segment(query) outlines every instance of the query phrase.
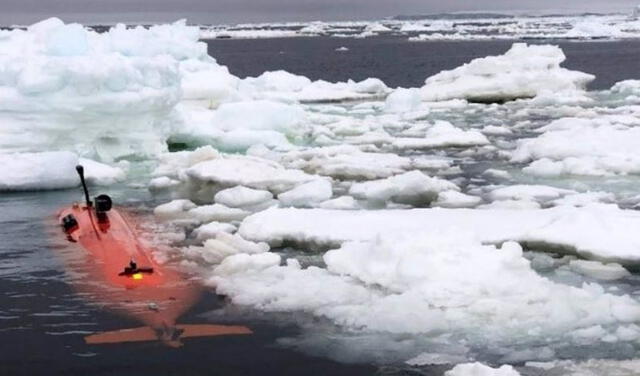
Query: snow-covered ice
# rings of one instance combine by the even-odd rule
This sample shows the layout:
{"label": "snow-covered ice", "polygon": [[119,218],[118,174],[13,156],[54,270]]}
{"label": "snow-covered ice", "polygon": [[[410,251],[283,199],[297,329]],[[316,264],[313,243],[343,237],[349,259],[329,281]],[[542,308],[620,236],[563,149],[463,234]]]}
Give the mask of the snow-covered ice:
{"label": "snow-covered ice", "polygon": [[498,368],[493,368],[485,365],[481,363],[466,363],[464,364],[458,364],[452,369],[446,372],[444,376],[520,376],[520,373],[516,371],[513,367],[508,365],[504,365]]}
{"label": "snow-covered ice", "polygon": [[516,43],[504,55],[479,58],[453,70],[441,72],[427,79],[421,90],[423,100],[434,101],[460,98],[480,102],[498,102],[512,100],[519,98],[531,98],[546,92],[566,92],[581,91],[585,89],[587,84],[595,78],[593,75],[561,68],[560,64],[566,59],[563,52],[559,47],[548,45],[529,45],[522,43]]}
{"label": "snow-covered ice", "polygon": [[637,264],[640,260],[640,236],[633,229],[640,224],[640,213],[633,210],[623,210],[614,205],[594,204],[583,207],[561,206],[548,209],[487,209],[483,210],[434,208],[430,209],[357,211],[311,209],[270,209],[250,216],[240,225],[239,233],[250,240],[263,241],[276,245],[285,241],[321,247],[332,246],[346,241],[367,240],[381,233],[440,231],[455,229],[472,233],[482,241],[497,244],[511,240],[535,246],[540,249],[548,248],[569,253],[577,253],[585,257],[600,260],[610,260],[628,264]]}
{"label": "snow-covered ice", "polygon": [[84,158],[79,158],[76,154],[64,151],[58,152],[22,153],[0,154],[0,163],[3,167],[3,171],[0,175],[0,191],[46,190],[76,187],[80,184],[75,167],[80,164],[84,166],[87,184],[102,185],[108,185],[125,179],[125,173],[120,167],[113,167]]}

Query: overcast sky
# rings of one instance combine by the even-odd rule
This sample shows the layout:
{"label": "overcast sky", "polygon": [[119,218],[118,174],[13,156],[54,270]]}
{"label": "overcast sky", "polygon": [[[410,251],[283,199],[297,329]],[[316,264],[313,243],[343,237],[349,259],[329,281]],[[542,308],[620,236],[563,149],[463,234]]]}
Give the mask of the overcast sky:
{"label": "overcast sky", "polygon": [[563,12],[626,12],[640,4],[640,0],[0,0],[0,24],[20,24],[31,23],[48,16],[57,16],[68,22],[74,21],[86,23],[107,22],[159,22],[187,18],[190,23],[222,23],[327,20],[354,20],[382,18],[402,14],[417,14],[462,11],[506,11]]}

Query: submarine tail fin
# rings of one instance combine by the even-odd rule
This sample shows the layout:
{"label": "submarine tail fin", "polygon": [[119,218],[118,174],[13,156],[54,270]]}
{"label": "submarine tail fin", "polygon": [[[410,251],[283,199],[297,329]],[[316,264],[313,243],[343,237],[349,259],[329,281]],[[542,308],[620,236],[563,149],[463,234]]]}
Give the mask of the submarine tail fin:
{"label": "submarine tail fin", "polygon": [[140,327],[134,328],[117,330],[93,334],[84,337],[86,344],[106,344],[115,343],[138,342],[159,340],[155,331],[149,327]]}
{"label": "submarine tail fin", "polygon": [[[160,340],[169,344],[177,341],[178,338],[166,339],[159,336],[157,331],[149,327],[137,327],[139,328],[124,329],[105,332],[90,335],[85,337],[86,344],[109,344],[135,342],[156,341]],[[176,327],[179,339],[198,337],[203,337],[229,335],[246,335],[254,333],[248,327],[242,326],[203,324],[178,324]]]}

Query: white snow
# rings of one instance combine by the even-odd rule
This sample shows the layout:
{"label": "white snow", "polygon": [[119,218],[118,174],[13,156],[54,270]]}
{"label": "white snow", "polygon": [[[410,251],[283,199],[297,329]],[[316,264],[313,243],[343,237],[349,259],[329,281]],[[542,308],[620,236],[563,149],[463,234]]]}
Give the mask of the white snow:
{"label": "white snow", "polygon": [[522,43],[514,43],[510,50],[503,55],[475,59],[468,63],[453,70],[441,72],[427,79],[421,90],[423,100],[430,101],[438,101],[459,98],[481,102],[496,102],[512,100],[519,98],[531,98],[546,92],[571,92],[584,90],[587,84],[594,79],[593,75],[561,68],[560,64],[565,60],[565,55],[559,47],[548,45],[529,45]]}
{"label": "white snow", "polygon": [[488,208],[483,210],[434,208],[430,209],[357,211],[311,209],[272,209],[255,214],[245,219],[239,229],[239,234],[248,239],[278,244],[285,240],[305,244],[325,246],[338,244],[351,240],[367,240],[381,233],[422,232],[426,229],[445,232],[453,228],[472,233],[484,243],[500,243],[511,240],[533,245],[545,245],[541,250],[552,248],[557,251],[575,252],[587,258],[618,262],[622,264],[634,264],[640,262],[640,235],[634,230],[640,223],[640,213],[632,210],[623,210],[614,205],[593,204],[582,207],[562,206],[546,209],[514,209]]}
{"label": "white snow", "polygon": [[445,376],[520,376],[520,373],[515,370],[512,366],[508,365],[504,365],[498,368],[493,368],[485,365],[481,363],[466,363],[464,364],[459,364],[449,371],[445,372]]}
{"label": "white snow", "polygon": [[[483,345],[487,341],[508,346],[516,341],[521,344],[535,344],[539,341],[572,340],[578,336],[596,342],[601,340],[602,331],[621,340],[616,334],[617,329],[640,320],[640,304],[630,297],[607,294],[600,285],[591,284],[575,287],[555,283],[538,275],[522,255],[522,249],[517,243],[506,242],[499,248],[492,245],[482,245],[479,239],[465,231],[450,226],[447,230],[429,227],[429,223],[420,222],[418,230],[408,228],[403,232],[389,232],[365,240],[344,242],[340,248],[329,251],[323,256],[327,269],[311,266],[303,269],[297,260],[291,258],[281,267],[281,257],[273,253],[231,255],[214,269],[209,282],[222,294],[229,296],[235,304],[248,305],[266,311],[303,311],[327,318],[344,327],[366,332],[426,334],[432,336],[445,332],[452,334],[467,333],[465,343]],[[295,211],[287,210],[293,221],[301,220]],[[360,227],[368,229],[373,223],[365,218]],[[598,324],[603,328],[601,332],[588,332]],[[317,227],[334,227],[325,222],[313,224]],[[539,358],[533,353],[527,360]],[[377,225],[393,226],[385,222]],[[352,232],[358,227],[349,227]]]}
{"label": "white snow", "polygon": [[185,199],[179,199],[157,206],[154,210],[154,214],[157,218],[161,220],[165,220],[186,219],[190,217],[187,212],[191,209],[193,209],[197,206],[192,202]]}
{"label": "white snow", "polygon": [[215,221],[202,225],[193,230],[194,235],[197,240],[202,241],[209,239],[214,238],[221,232],[229,233],[233,233],[236,231],[236,227],[230,224]]}
{"label": "white snow", "polygon": [[273,199],[273,194],[268,191],[253,189],[241,186],[237,186],[235,187],[222,190],[215,194],[214,201],[219,204],[234,208],[239,208],[261,204]]}
{"label": "white snow", "polygon": [[228,155],[223,157],[201,162],[194,165],[185,171],[186,176],[194,183],[199,184],[213,183],[222,186],[231,186],[240,185],[261,190],[267,190],[279,193],[316,178],[299,170],[287,169],[275,162],[260,158],[245,156]]}
{"label": "white snow", "polygon": [[481,132],[474,130],[465,130],[458,128],[446,121],[436,121],[433,125],[429,127],[421,138],[413,137],[404,138],[400,137],[393,140],[393,146],[400,149],[418,149],[457,146],[455,147],[466,146],[479,146],[489,144],[489,140]]}
{"label": "white snow", "polygon": [[419,171],[415,170],[383,179],[353,184],[349,190],[349,194],[357,199],[368,200],[376,203],[383,204],[389,201],[420,206],[421,205],[427,205],[438,198],[438,193],[450,190],[458,190],[459,188],[453,183],[426,175]]}
{"label": "white snow", "polygon": [[408,89],[400,88],[395,90],[386,97],[384,110],[387,112],[397,113],[414,111],[420,107],[421,101],[420,91],[416,88]]}
{"label": "white snow", "polygon": [[409,158],[390,153],[365,152],[354,146],[348,145],[333,146],[287,152],[280,161],[287,167],[301,169],[307,172],[337,178],[360,179],[371,179],[388,177],[402,172],[406,169],[411,168],[411,162]]}
{"label": "white snow", "polygon": [[30,153],[0,154],[0,163],[3,167],[3,172],[0,176],[0,191],[40,190],[43,189],[56,189],[74,187],[79,185],[80,181],[76,172],[75,168],[78,163],[78,159],[75,154],[68,152],[45,152],[41,153]]}
{"label": "white snow", "polygon": [[614,263],[604,264],[597,261],[579,260],[571,260],[568,265],[570,269],[576,272],[596,279],[605,280],[615,280],[630,276],[631,275],[625,268],[618,264]]}
{"label": "white snow", "polygon": [[313,181],[299,185],[291,190],[281,193],[277,197],[283,206],[303,207],[308,207],[331,198],[333,194],[331,182],[325,179],[318,179]]}
{"label": "white snow", "polygon": [[204,205],[189,209],[187,215],[191,218],[195,219],[200,222],[207,222],[216,221],[223,222],[240,221],[250,214],[251,212],[238,208],[230,208],[220,204],[215,204],[211,205]]}
{"label": "white snow", "polygon": [[629,35],[624,32],[622,32],[618,26],[607,24],[597,20],[592,19],[588,19],[574,25],[572,29],[566,32],[565,36],[569,38],[594,39],[607,38],[623,38]]}
{"label": "white snow", "polygon": [[542,134],[535,138],[519,140],[517,149],[513,152],[512,161],[532,163],[523,170],[528,173],[541,176],[578,175],[587,175],[602,176],[618,174],[640,174],[640,158],[637,151],[640,146],[640,128],[632,124],[626,124],[604,119],[561,118],[539,129]]}
{"label": "white snow", "polygon": [[124,180],[125,174],[121,168],[113,167],[87,159],[80,158],[74,153],[62,151],[55,152],[27,153],[20,153],[0,154],[0,164],[4,169],[0,177],[0,191],[47,190],[69,188],[79,186],[80,180],[75,169],[76,165],[83,164],[85,171],[85,177],[88,184],[101,185],[108,185]]}
{"label": "white snow", "polygon": [[4,34],[0,41],[0,66],[3,73],[0,85],[3,100],[0,106],[0,118],[4,125],[4,135],[0,141],[0,149],[7,151],[38,151],[49,148],[49,144],[53,139],[59,149],[73,151],[81,155],[108,161],[127,155],[154,155],[165,149],[163,138],[169,130],[168,120],[181,95],[179,61],[186,60],[214,61],[206,54],[206,45],[197,42],[197,29],[186,26],[182,23],[126,30],[124,25],[119,25],[107,32],[100,34],[85,29],[79,24],[65,24],[57,18],[49,18],[24,30],[14,30]]}

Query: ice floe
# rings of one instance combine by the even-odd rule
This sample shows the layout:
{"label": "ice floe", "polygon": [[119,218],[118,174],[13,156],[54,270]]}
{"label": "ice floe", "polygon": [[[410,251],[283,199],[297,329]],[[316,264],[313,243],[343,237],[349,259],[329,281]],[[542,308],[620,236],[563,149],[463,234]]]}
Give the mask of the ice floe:
{"label": "ice floe", "polygon": [[512,159],[518,162],[532,162],[523,170],[528,173],[541,176],[578,175],[588,175],[601,176],[619,174],[640,174],[640,160],[637,155],[637,151],[640,146],[640,130],[637,126],[637,120],[630,119],[635,123],[628,124],[609,120],[605,118],[595,119],[563,118],[537,130],[542,133],[536,138],[518,140],[518,148],[514,151]]}
{"label": "ice floe", "polygon": [[516,371],[513,367],[508,365],[504,365],[498,368],[493,368],[485,365],[481,363],[466,363],[464,364],[458,364],[452,369],[446,372],[444,376],[520,376],[520,373]]}
{"label": "ice floe", "polygon": [[561,68],[560,64],[565,60],[565,56],[561,49],[555,46],[545,45],[529,45],[521,43],[516,43],[504,55],[479,58],[453,70],[441,72],[427,79],[421,90],[423,100],[433,101],[460,98],[480,102],[498,102],[522,98],[531,98],[546,92],[566,92],[581,91],[585,89],[587,84],[595,78],[593,75]]}
{"label": "ice floe", "polygon": [[582,207],[560,206],[548,209],[502,209],[496,208],[483,210],[434,208],[430,209],[355,211],[311,209],[272,209],[255,214],[244,220],[238,232],[247,239],[267,242],[276,245],[285,241],[314,246],[325,247],[352,240],[367,240],[381,233],[443,231],[454,228],[473,233],[483,242],[500,243],[509,240],[521,242],[542,250],[546,248],[578,254],[588,258],[616,261],[625,264],[637,264],[640,260],[640,239],[633,230],[640,220],[640,214],[632,210],[623,210],[614,205],[594,204]]}
{"label": "ice floe", "polygon": [[0,154],[0,165],[4,166],[4,170],[0,177],[0,191],[46,190],[68,188],[79,186],[79,180],[75,167],[80,164],[84,165],[87,184],[102,185],[108,185],[125,179],[125,171],[118,167],[114,167],[83,158],[79,158],[75,153],[61,151],[59,152],[21,153]]}

